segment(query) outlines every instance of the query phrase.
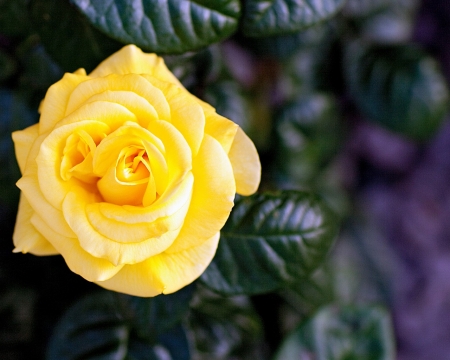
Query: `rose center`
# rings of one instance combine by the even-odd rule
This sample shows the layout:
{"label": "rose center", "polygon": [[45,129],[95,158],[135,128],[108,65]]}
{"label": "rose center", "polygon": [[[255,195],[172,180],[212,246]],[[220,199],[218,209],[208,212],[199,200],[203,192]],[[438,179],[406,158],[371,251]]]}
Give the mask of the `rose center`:
{"label": "rose center", "polygon": [[134,183],[134,184],[146,182],[148,181],[150,174],[150,166],[148,161],[148,157],[144,149],[140,149],[135,147],[130,146],[122,151],[118,161],[116,175],[118,180],[122,182]]}
{"label": "rose center", "polygon": [[120,152],[116,162],[97,183],[98,189],[105,201],[119,205],[140,205],[153,202],[156,198],[155,182],[151,173],[151,169],[147,153],[143,147],[133,145],[123,148]]}

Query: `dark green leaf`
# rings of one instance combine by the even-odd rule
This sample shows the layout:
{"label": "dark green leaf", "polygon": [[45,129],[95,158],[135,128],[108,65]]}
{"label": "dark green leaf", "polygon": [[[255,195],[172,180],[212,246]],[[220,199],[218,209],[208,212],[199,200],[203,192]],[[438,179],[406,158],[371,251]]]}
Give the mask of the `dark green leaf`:
{"label": "dark green leaf", "polygon": [[263,333],[262,324],[258,315],[253,308],[249,299],[245,296],[231,297],[222,297],[202,289],[194,299],[191,312],[188,319],[189,325],[194,342],[195,353],[194,358],[197,360],[221,360],[238,359],[242,360],[249,359],[261,359],[262,357],[257,355],[261,344],[262,337]]}
{"label": "dark green leaf", "polygon": [[201,279],[211,290],[226,294],[253,294],[271,291],[287,283],[292,282],[306,276],[321,263],[328,251],[337,233],[337,222],[334,215],[323,202],[311,193],[296,191],[287,191],[276,194],[260,194],[244,198],[237,202],[226,225],[221,232],[221,238],[216,255]]}
{"label": "dark green leaf", "polygon": [[[184,317],[189,309],[189,304],[196,286],[190,285],[172,294],[166,295],[161,295],[150,298],[144,298],[120,294],[116,294],[122,310],[128,317],[134,319],[134,326],[139,335],[148,339],[154,339],[159,335],[170,329]],[[153,325],[157,324],[157,326],[148,326]]]}
{"label": "dark green leaf", "polygon": [[287,34],[302,30],[332,17],[342,8],[346,0],[251,0],[245,1],[244,15],[242,21],[242,26],[245,36],[258,37],[273,35]]}
{"label": "dark green leaf", "polygon": [[[133,316],[132,309],[125,310],[123,301],[114,293],[108,292],[102,292],[84,298],[70,308],[57,325],[49,344],[46,359],[51,360],[70,360],[81,359],[85,360],[96,359],[158,360],[169,359],[189,360],[189,346],[186,335],[182,326],[178,325],[173,326],[170,331],[159,334],[155,340],[143,337],[136,327],[136,320]],[[161,316],[156,323],[147,323],[148,327],[158,327],[165,320]],[[143,302],[139,307],[146,307]]]}
{"label": "dark green leaf", "polygon": [[[329,261],[328,260],[310,276],[290,285],[282,289],[277,293],[291,306],[293,311],[302,319],[309,317],[320,308],[332,302],[335,298],[333,280],[334,282],[334,273],[331,273],[328,265]],[[339,240],[337,245],[339,245]]]}
{"label": "dark green leaf", "polygon": [[240,0],[186,0],[182,1],[174,0],[151,0],[144,2],[140,0],[113,0],[106,2],[102,0],[72,0],[75,5],[82,11],[93,25],[108,35],[124,43],[133,43],[146,50],[162,53],[179,53],[200,48],[224,39],[236,31],[240,12]]}
{"label": "dark green leaf", "polygon": [[395,360],[395,350],[392,326],[389,314],[382,307],[374,307],[328,306],[317,313],[312,319],[301,326],[288,337],[278,352],[274,360],[297,359],[338,360]]}
{"label": "dark green leaf", "polygon": [[419,140],[424,140],[430,137],[440,125],[448,109],[449,93],[444,77],[435,60],[427,56],[416,47],[409,45],[372,46],[363,46],[354,43],[348,50],[346,56],[346,75],[350,92],[360,111],[370,119],[392,130]]}
{"label": "dark green leaf", "polygon": [[341,132],[337,107],[333,97],[325,94],[314,93],[301,96],[298,100],[288,103],[281,107],[277,113],[276,133],[278,138],[277,161],[278,167],[282,172],[292,179],[308,185],[316,183],[318,173],[332,158],[337,152],[341,136]]}
{"label": "dark green leaf", "polygon": [[122,45],[103,34],[91,26],[89,22],[78,12],[76,8],[64,0],[32,0],[31,5],[31,17],[34,24],[48,53],[52,56],[54,60],[60,64],[64,70],[72,72],[79,68],[85,68],[88,73],[108,56],[119,49]]}
{"label": "dark green leaf", "polygon": [[284,35],[280,35],[257,38],[248,38],[243,40],[245,46],[251,49],[259,56],[285,60],[300,50],[313,48],[330,39],[331,31],[330,27],[319,24],[302,31]]}

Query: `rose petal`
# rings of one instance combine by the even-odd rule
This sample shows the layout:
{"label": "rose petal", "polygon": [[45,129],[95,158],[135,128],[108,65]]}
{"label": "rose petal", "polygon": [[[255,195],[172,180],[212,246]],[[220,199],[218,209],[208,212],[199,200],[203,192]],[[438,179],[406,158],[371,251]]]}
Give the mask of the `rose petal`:
{"label": "rose petal", "polygon": [[106,289],[123,292],[131,295],[144,297],[157,295],[163,293],[167,294],[172,293],[191,283],[201,275],[207,267],[213,258],[217,248],[220,235],[218,232],[198,246],[183,250],[179,252],[169,254],[165,252],[155,256],[135,265],[127,265],[116,275],[108,280],[96,283]]}
{"label": "rose petal", "polygon": [[93,77],[102,77],[111,74],[149,74],[161,80],[173,83],[182,86],[178,80],[167,68],[162,58],[154,54],[149,54],[143,53],[141,49],[133,45],[128,45],[123,48],[106,59],[96,68],[89,75]]}
{"label": "rose petal", "polygon": [[103,216],[98,207],[100,204],[91,204],[86,207],[87,218],[94,230],[107,238],[117,242],[124,243],[141,242],[151,238],[156,238],[168,231],[174,231],[180,229],[184,221],[185,215],[189,206],[189,200],[176,212],[169,217],[162,217],[150,223],[140,223],[130,224],[114,220]]}
{"label": "rose petal", "polygon": [[151,121],[158,119],[158,115],[154,107],[150,104],[148,100],[131,91],[108,91],[110,90],[97,94],[96,94],[89,98],[86,102],[87,103],[98,101],[106,101],[117,104],[121,105],[127,109],[136,116],[139,124],[143,127],[147,127]]}
{"label": "rose petal", "polygon": [[142,76],[134,74],[119,76],[113,74],[103,78],[94,78],[79,84],[72,92],[66,108],[65,114],[68,115],[84,104],[93,96],[101,93],[105,91],[128,91],[133,92],[145,99],[154,107],[160,119],[170,120],[170,109],[168,104],[162,91],[154,86]]}
{"label": "rose petal", "polygon": [[141,146],[146,150],[152,169],[153,175],[156,179],[157,191],[161,193],[166,188],[168,179],[167,180],[168,173],[167,162],[164,156],[165,152],[165,147],[162,141],[149,131],[133,124],[128,124],[121,127],[112,133],[100,143],[95,154],[93,166],[95,174],[100,177],[104,176],[109,169],[116,166],[117,160],[120,153],[126,146]]}
{"label": "rose petal", "polygon": [[111,132],[114,131],[124,123],[127,122],[138,122],[136,115],[125,107],[119,104],[107,101],[95,101],[93,102],[88,102],[82,105],[59,122],[54,128],[58,128],[67,125],[76,123],[87,120],[93,120],[107,124]]}
{"label": "rose petal", "polygon": [[39,134],[45,133],[51,130],[65,115],[69,98],[76,86],[90,78],[80,74],[80,75],[66,73],[61,80],[51,86],[47,92],[45,97],[40,107]]}
{"label": "rose petal", "polygon": [[185,173],[190,171],[192,167],[192,152],[184,137],[182,135],[173,125],[165,121],[156,121],[151,124],[149,131],[157,137],[163,143],[165,150],[165,158],[168,165],[168,182],[175,181],[183,177]]}
{"label": "rose petal", "polygon": [[[83,193],[70,192],[66,197],[63,204],[63,212],[66,220],[77,236],[81,247],[90,254],[96,257],[106,259],[115,265],[124,264],[133,264],[140,262],[161,252],[168,248],[172,243],[181,229],[170,230],[139,242],[119,242],[106,237],[97,232],[90,222],[86,213],[88,204],[93,202]],[[124,226],[122,233],[117,235],[124,239],[126,235],[127,227]],[[128,229],[132,230],[133,225],[128,225]]]}
{"label": "rose petal", "polygon": [[12,135],[15,151],[16,156],[21,173],[24,173],[27,160],[29,153],[34,142],[38,136],[39,125],[35,124],[23,130],[13,132]]}
{"label": "rose petal", "polygon": [[261,174],[261,166],[258,154],[254,144],[248,137],[239,127],[228,155],[233,169],[234,176],[236,181],[236,192],[242,195],[250,195],[256,192],[260,182]]}
{"label": "rose petal", "polygon": [[64,198],[74,187],[83,188],[87,191],[97,192],[95,184],[91,186],[73,177],[66,181],[61,178],[60,172],[63,150],[69,135],[78,130],[83,130],[94,138],[110,131],[108,125],[102,122],[96,121],[81,121],[62,126],[55,129],[43,140],[36,158],[36,162],[38,166],[38,172],[39,186],[46,200],[55,208],[60,209]]}
{"label": "rose petal", "polygon": [[211,136],[217,140],[222,146],[225,152],[228,153],[234,140],[238,128],[238,125],[231,121],[215,113],[212,113],[206,117],[205,133]]}
{"label": "rose petal", "polygon": [[165,251],[168,253],[178,252],[185,249],[196,246],[220,231],[227,219],[234,204],[235,190],[235,183],[232,168],[227,155],[221,146],[218,141],[206,134],[197,156],[193,161],[193,174],[195,179],[191,203],[183,226],[179,235],[170,248]]}
{"label": "rose petal", "polygon": [[51,227],[53,231],[67,237],[75,237],[75,235],[68,225],[63,216],[62,212],[49,204],[44,197],[40,189],[37,178],[32,176],[24,176],[17,182],[17,186],[22,190],[23,194],[34,211],[36,213]]}
{"label": "rose petal", "polygon": [[174,85],[171,83],[164,82],[149,76],[143,75],[147,80],[163,91],[171,109],[171,116],[170,121],[180,132],[186,140],[192,151],[193,155],[197,154],[199,148],[203,138],[205,129],[205,115],[203,109],[193,96],[184,89]]}
{"label": "rose petal", "polygon": [[172,182],[169,187],[159,199],[149,206],[145,207],[129,206],[128,205],[120,206],[103,202],[98,204],[98,211],[100,211],[102,215],[109,219],[127,223],[127,224],[150,223],[155,221],[160,218],[169,217],[176,213],[180,208],[184,204],[191,198],[192,190],[192,181],[186,178],[192,179],[192,173],[187,173],[183,179],[179,180],[179,182]]}
{"label": "rose petal", "polygon": [[101,281],[109,279],[122,269],[122,265],[116,266],[112,265],[109,261],[103,259],[95,258],[81,248],[76,238],[71,238],[63,236],[55,232],[49,227],[47,223],[34,213],[31,222],[42,235],[48,239],[51,239],[53,245],[62,256],[71,270],[89,281]]}
{"label": "rose petal", "polygon": [[30,205],[22,193],[21,193],[19,204],[18,212],[13,237],[13,242],[15,246],[14,252],[31,253],[35,255],[55,255],[59,253],[36,229],[30,222],[32,216],[34,212]]}

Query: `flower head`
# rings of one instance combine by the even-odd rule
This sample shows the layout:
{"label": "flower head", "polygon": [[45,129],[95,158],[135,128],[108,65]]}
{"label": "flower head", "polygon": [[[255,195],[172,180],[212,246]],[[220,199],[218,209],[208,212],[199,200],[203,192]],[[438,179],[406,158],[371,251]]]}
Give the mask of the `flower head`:
{"label": "flower head", "polygon": [[130,44],[105,60],[88,76],[83,69],[67,75],[50,87],[40,107],[40,123],[13,133],[16,155],[23,176],[16,185],[22,190],[14,236],[15,252],[28,252],[38,255],[61,254],[72,271],[106,288],[138,296],[152,296],[162,293],[171,293],[194,281],[206,268],[214,256],[221,230],[231,211],[235,194],[249,195],[255,192],[260,180],[260,163],[254,144],[235,123],[217,114],[213,108],[188,92],[166,67],[162,59],[153,54],[147,54]]}

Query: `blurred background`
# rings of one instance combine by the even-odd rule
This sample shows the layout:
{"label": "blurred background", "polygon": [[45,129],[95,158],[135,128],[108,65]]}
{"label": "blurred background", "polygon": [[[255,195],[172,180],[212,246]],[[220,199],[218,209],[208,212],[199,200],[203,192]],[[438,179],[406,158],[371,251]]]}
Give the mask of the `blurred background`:
{"label": "blurred background", "polygon": [[[309,279],[279,291],[245,299],[242,309],[251,304],[254,323],[242,323],[238,326],[210,324],[210,340],[203,339],[204,355],[197,354],[197,359],[234,359],[283,357],[280,347],[288,334],[326,305],[381,306],[385,317],[393,324],[391,345],[400,360],[450,359],[450,155],[450,125],[448,121],[450,68],[450,2],[443,0],[347,0],[333,16],[317,25],[284,35],[248,36],[243,27],[220,41],[199,50],[163,55],[168,66],[189,90],[216,107],[217,112],[240,124],[253,139],[261,156],[263,171],[261,190],[308,189],[321,195],[342,220],[341,232],[326,261]],[[68,71],[83,67],[89,72],[102,60],[123,45],[90,25],[73,4],[63,0],[14,1],[0,0],[0,355],[5,360],[42,359],[58,319],[75,301],[98,288],[67,270],[62,258],[13,254],[12,236],[19,193],[14,184],[20,176],[13,152],[10,133],[39,121],[37,109],[48,87]],[[199,340],[205,329],[193,321],[191,328]],[[354,359],[382,359],[375,356]]]}

